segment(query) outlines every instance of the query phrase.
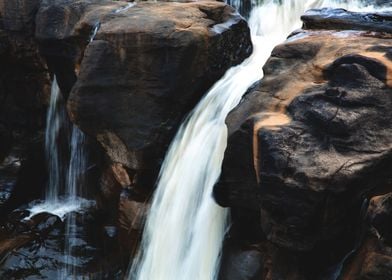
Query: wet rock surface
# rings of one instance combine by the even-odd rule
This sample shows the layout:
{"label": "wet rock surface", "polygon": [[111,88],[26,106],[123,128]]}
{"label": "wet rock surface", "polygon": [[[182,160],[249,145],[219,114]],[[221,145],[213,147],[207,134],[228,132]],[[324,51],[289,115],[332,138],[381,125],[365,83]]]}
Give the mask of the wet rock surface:
{"label": "wet rock surface", "polygon": [[[264,68],[265,77],[250,89],[241,102],[229,115],[226,121],[229,129],[229,138],[220,180],[214,190],[215,198],[221,205],[231,207],[233,211],[246,211],[254,214],[243,234],[260,226],[262,230],[258,240],[236,239],[239,244],[266,242],[276,247],[277,251],[266,250],[261,252],[264,258],[272,257],[274,251],[281,258],[288,254],[295,262],[288,261],[293,270],[292,275],[270,274],[265,279],[325,279],[336,273],[340,274],[341,262],[355,246],[356,235],[359,231],[362,200],[375,194],[390,192],[392,157],[391,137],[392,133],[391,119],[392,93],[391,75],[392,71],[390,20],[390,14],[366,15],[348,13],[342,10],[322,10],[310,12],[303,17],[305,29],[295,33],[285,42],[274,49]],[[364,255],[363,276],[345,276],[340,279],[389,279],[387,256],[373,257]],[[388,241],[390,233],[384,222],[390,214],[385,201],[374,222]],[[264,260],[259,266],[279,272],[273,261],[271,268]],[[389,250],[386,245],[378,244],[383,252]],[[242,223],[234,217],[233,223]]]}
{"label": "wet rock surface", "polygon": [[[34,20],[40,1],[15,1],[1,0],[0,5],[0,130],[0,190],[1,194],[0,215],[2,220],[7,213],[28,200],[38,196],[43,188],[42,182],[44,178],[45,163],[40,160],[44,157],[40,148],[45,121],[45,112],[50,91],[49,82],[49,75],[44,61],[38,50],[38,46],[34,39]],[[19,196],[14,192],[19,188]]]}
{"label": "wet rock surface", "polygon": [[199,3],[139,3],[125,11],[102,18],[96,38],[88,47],[80,69],[79,78],[70,95],[68,106],[72,118],[85,132],[95,136],[105,149],[112,161],[120,163],[134,170],[156,169],[176,129],[184,116],[202,96],[209,87],[231,66],[239,63],[251,53],[251,47],[248,28],[243,19],[230,8],[222,3],[214,2],[201,2]]}
{"label": "wet rock surface", "polygon": [[[0,140],[0,273],[0,278],[19,279],[59,279],[69,272],[91,279],[123,279],[130,256],[136,253],[148,207],[148,202],[163,156],[180,122],[213,83],[221,77],[228,68],[241,62],[252,53],[249,30],[244,19],[224,3],[211,1],[147,2],[134,5],[124,1],[85,0],[81,1],[60,0],[26,1],[0,0]],[[47,184],[47,164],[45,159],[43,130],[45,125],[45,115],[50,95],[50,82],[55,74],[63,96],[67,100],[70,118],[93,139],[88,140],[90,158],[87,172],[86,195],[96,201],[97,209],[83,214],[72,212],[63,219],[48,213],[42,213],[24,221],[29,214],[25,205],[35,199],[42,198]],[[69,141],[67,127],[62,129],[58,141],[61,157],[67,162]],[[70,236],[67,227],[70,220],[75,221],[74,236]],[[68,253],[76,262],[70,267]],[[71,248],[69,252],[63,252],[67,247]],[[101,144],[98,148],[94,140]]]}
{"label": "wet rock surface", "polygon": [[[2,261],[0,272],[0,276],[15,279],[60,279],[76,273],[81,277],[88,277],[88,279],[117,279],[122,273],[123,263],[114,252],[119,249],[116,237],[116,228],[104,227],[101,223],[97,212],[90,208],[87,213],[75,212],[68,213],[62,221],[58,216],[47,213],[40,213],[27,220],[30,211],[22,209],[11,212],[0,231],[0,254]],[[69,229],[69,222],[72,218],[75,222],[73,228]],[[64,248],[69,248],[67,252]]]}

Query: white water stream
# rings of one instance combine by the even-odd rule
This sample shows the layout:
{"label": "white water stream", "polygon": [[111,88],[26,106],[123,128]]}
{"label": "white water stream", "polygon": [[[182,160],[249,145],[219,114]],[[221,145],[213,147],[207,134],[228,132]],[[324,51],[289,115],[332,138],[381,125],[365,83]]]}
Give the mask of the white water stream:
{"label": "white water stream", "polygon": [[65,123],[66,112],[61,100],[62,98],[60,90],[55,76],[54,75],[52,83],[50,101],[47,116],[45,136],[45,148],[46,158],[48,165],[48,185],[45,200],[55,204],[57,203],[59,194],[61,187],[61,182],[64,178],[65,172],[61,159],[59,145],[58,145],[60,134],[60,130],[64,127]]}
{"label": "white water stream", "polygon": [[[76,211],[81,212],[92,206],[92,202],[80,197],[81,186],[82,182],[82,173],[87,169],[84,135],[76,126],[72,126],[71,147],[71,155],[69,164],[65,163],[61,155],[60,137],[66,136],[65,133],[61,136],[60,129],[67,129],[68,124],[65,107],[62,100],[60,89],[54,76],[51,89],[51,97],[47,117],[47,121],[45,135],[45,150],[48,166],[48,184],[46,190],[45,200],[41,203],[37,203],[29,209],[30,215],[24,219],[29,219],[35,215],[44,212],[50,213],[64,219],[67,213]],[[65,144],[69,141],[62,139]]]}
{"label": "white water stream", "polygon": [[162,166],[150,212],[147,219],[139,255],[130,267],[128,279],[135,280],[210,280],[217,279],[222,243],[228,227],[229,211],[216,204],[212,196],[212,190],[220,174],[223,157],[227,141],[226,116],[239,102],[242,96],[251,85],[263,77],[262,66],[268,58],[274,46],[285,40],[291,31],[301,26],[300,17],[307,9],[323,7],[340,7],[352,10],[372,10],[373,7],[361,5],[359,1],[350,1],[346,4],[341,1],[303,0],[282,0],[281,4],[268,0],[251,11],[249,21],[254,47],[253,54],[241,64],[228,70],[224,76],[215,84],[183,123],[171,145]]}

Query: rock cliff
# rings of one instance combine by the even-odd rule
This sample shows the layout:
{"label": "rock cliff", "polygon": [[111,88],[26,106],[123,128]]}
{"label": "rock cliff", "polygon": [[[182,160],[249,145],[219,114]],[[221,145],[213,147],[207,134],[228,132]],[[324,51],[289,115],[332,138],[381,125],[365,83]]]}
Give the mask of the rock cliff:
{"label": "rock cliff", "polygon": [[[275,48],[264,67],[264,78],[250,89],[241,102],[228,116],[229,138],[220,181],[215,188],[215,196],[220,205],[232,207],[234,222],[232,243],[237,244],[238,239],[249,240],[244,244],[261,242],[265,248],[260,249],[264,261],[261,269],[264,279],[324,279],[321,274],[339,263],[354,246],[355,234],[360,232],[359,223],[362,202],[374,195],[391,191],[392,143],[391,109],[392,103],[392,62],[391,19],[390,14],[369,14],[351,13],[344,10],[309,10],[302,18],[304,27],[290,36],[287,41]],[[392,269],[386,263],[379,269],[379,260],[368,263],[369,273],[377,273],[373,278],[347,276],[341,279],[381,279],[381,274],[386,280]],[[280,263],[276,258],[287,258],[290,263],[286,272],[277,267]],[[388,245],[383,243],[383,258],[389,258]],[[382,226],[387,231],[385,219]],[[291,270],[297,271],[289,276]]]}

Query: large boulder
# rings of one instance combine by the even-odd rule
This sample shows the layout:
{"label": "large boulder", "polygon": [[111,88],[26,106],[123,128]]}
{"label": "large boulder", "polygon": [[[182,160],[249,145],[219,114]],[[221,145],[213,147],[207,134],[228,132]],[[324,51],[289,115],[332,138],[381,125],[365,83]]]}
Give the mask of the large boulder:
{"label": "large boulder", "polygon": [[[154,170],[156,174],[164,153],[181,121],[212,84],[221,77],[228,68],[239,63],[252,52],[249,30],[246,23],[231,7],[219,2],[167,3],[163,2],[159,3],[144,2],[116,13],[112,12],[101,18],[95,40],[89,44],[84,54],[77,81],[72,89],[68,102],[68,107],[71,118],[82,130],[97,138],[105,149],[111,160],[134,170]],[[76,26],[86,26],[88,21],[79,22]],[[139,180],[143,180],[143,176],[139,176]]]}
{"label": "large boulder", "polygon": [[[334,30],[303,30],[296,33],[288,40],[274,49],[264,68],[265,77],[249,91],[241,102],[228,117],[229,138],[220,181],[215,188],[215,196],[220,205],[259,213],[259,219],[252,222],[259,224],[268,240],[279,247],[298,252],[316,252],[315,256],[321,256],[327,252],[340,249],[343,234],[353,234],[364,195],[371,189],[382,188],[391,179],[392,149],[391,139],[392,133],[392,82],[391,36],[384,27],[391,24],[390,15],[369,15],[368,18],[377,18],[372,23],[373,32],[358,31],[365,25],[352,22],[348,30],[343,30],[346,26],[334,26]],[[317,20],[329,24],[331,19],[325,10],[313,11],[303,17],[305,21],[317,14]],[[331,17],[338,13],[342,16],[343,11],[331,12]],[[353,13],[346,13],[349,20],[353,17]],[[359,18],[366,18],[362,13]]]}

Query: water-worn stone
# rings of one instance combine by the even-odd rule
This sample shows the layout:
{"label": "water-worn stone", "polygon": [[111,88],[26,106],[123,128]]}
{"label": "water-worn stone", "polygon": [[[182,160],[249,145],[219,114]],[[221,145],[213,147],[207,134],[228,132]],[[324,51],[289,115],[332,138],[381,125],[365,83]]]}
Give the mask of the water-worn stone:
{"label": "water-worn stone", "polygon": [[[229,137],[220,180],[213,191],[218,203],[236,210],[247,209],[246,211],[260,213],[259,219],[251,221],[258,223],[269,242],[295,253],[299,267],[306,264],[305,277],[312,279],[324,279],[319,271],[327,269],[327,263],[336,265],[354,245],[363,196],[371,191],[387,192],[392,190],[390,186],[392,159],[392,113],[390,109],[392,105],[392,34],[386,33],[391,15],[377,15],[377,21],[364,25],[351,20],[352,16],[357,20],[365,17],[349,13],[348,18],[349,25],[334,25],[334,30],[299,30],[285,42],[274,49],[264,68],[265,77],[250,89],[241,102],[229,115],[226,121],[229,129]],[[316,14],[320,23],[327,22],[342,11],[311,11]],[[389,274],[381,267],[378,273],[387,279]],[[385,225],[379,227],[381,231],[386,232]],[[384,233],[386,241],[391,237]],[[348,242],[342,242],[343,236]],[[368,18],[376,18],[369,14]],[[361,30],[375,30],[370,32]]]}
{"label": "water-worn stone", "polygon": [[[174,2],[140,2],[133,6],[123,2],[88,0],[90,1],[56,1],[44,0],[41,5],[37,15],[36,37],[39,42],[41,53],[46,57],[49,69],[56,73],[60,87],[66,97],[69,93],[68,107],[71,118],[83,131],[95,137],[102,145],[113,163],[118,163],[138,172],[140,182],[152,188],[164,153],[181,121],[212,84],[222,76],[226,70],[249,56],[252,50],[249,28],[244,20],[229,6],[223,3],[212,1],[182,3]],[[86,46],[92,36],[94,41]]]}
{"label": "water-worn stone", "polygon": [[109,16],[101,22],[96,38],[88,47],[80,69],[79,78],[71,93],[68,106],[72,119],[86,132],[97,137],[112,160],[133,169],[156,168],[182,118],[205,92],[229,67],[242,61],[251,51],[249,32],[245,22],[230,7],[218,2],[201,2],[199,3],[139,3],[127,10],[116,15]]}

